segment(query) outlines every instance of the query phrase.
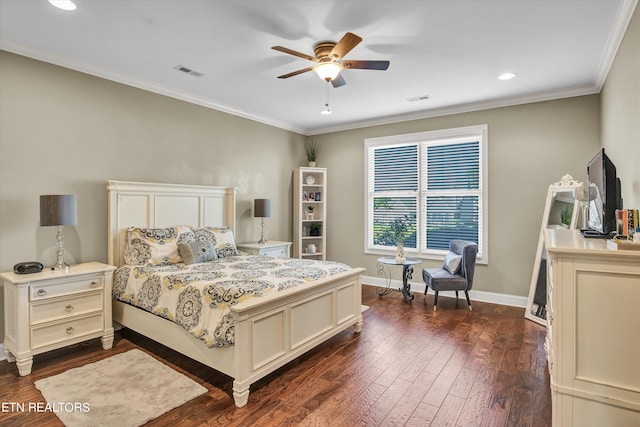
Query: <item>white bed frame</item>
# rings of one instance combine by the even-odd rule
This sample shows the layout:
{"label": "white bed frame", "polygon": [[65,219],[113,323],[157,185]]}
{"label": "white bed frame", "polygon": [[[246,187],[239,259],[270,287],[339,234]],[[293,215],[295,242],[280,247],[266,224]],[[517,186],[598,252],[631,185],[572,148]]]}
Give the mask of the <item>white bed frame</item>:
{"label": "white bed frame", "polygon": [[[251,384],[351,326],[359,333],[362,326],[361,303],[361,279],[364,269],[356,268],[315,282],[240,303],[230,308],[235,322],[235,345],[230,347],[209,348],[178,325],[158,316],[118,301],[113,300],[113,320],[233,378],[233,395],[236,407],[241,407],[247,404]],[[130,226],[153,228],[176,225],[211,226],[225,225],[235,230],[235,188],[115,181],[107,181],[108,199],[108,249],[109,265],[123,266],[123,230]]]}

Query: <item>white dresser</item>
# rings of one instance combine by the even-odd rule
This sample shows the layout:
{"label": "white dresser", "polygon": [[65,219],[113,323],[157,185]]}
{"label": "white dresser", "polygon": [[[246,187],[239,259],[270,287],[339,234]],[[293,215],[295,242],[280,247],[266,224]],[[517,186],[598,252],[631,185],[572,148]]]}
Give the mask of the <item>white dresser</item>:
{"label": "white dresser", "polygon": [[10,362],[16,361],[20,375],[27,375],[31,373],[34,355],[97,337],[102,337],[103,349],[109,349],[113,346],[114,333],[112,323],[111,299],[112,279],[115,267],[97,262],[88,263],[72,265],[68,272],[55,272],[47,269],[39,273],[21,275],[10,272],[0,274],[4,286],[4,302],[5,328],[4,345]]}
{"label": "white dresser", "polygon": [[280,258],[290,258],[292,242],[276,241],[269,241],[265,244],[255,243],[243,243],[237,244],[237,248],[241,251],[247,252],[248,254],[262,255]]}
{"label": "white dresser", "polygon": [[553,426],[563,427],[640,426],[640,251],[608,249],[604,239],[584,239],[578,230],[550,230],[545,230],[545,243],[548,254],[547,265],[549,279],[547,283],[547,337],[546,346],[551,385]]}

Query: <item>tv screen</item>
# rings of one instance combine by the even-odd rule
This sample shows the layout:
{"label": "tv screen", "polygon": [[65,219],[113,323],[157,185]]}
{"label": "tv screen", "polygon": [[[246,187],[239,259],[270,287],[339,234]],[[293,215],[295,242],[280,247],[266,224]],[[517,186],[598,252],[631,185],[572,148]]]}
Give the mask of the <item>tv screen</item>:
{"label": "tv screen", "polygon": [[619,202],[620,198],[615,166],[605,153],[604,149],[601,149],[595,157],[588,163],[587,172],[589,192],[588,223],[588,228],[593,231],[605,236],[615,232],[616,228],[615,210],[622,207]]}

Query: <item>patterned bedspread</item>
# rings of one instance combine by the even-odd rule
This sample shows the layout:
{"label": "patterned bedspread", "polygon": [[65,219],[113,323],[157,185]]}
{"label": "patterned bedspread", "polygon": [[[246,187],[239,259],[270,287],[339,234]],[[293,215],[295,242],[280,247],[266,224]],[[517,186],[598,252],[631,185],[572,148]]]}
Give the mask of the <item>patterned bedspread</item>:
{"label": "patterned bedspread", "polygon": [[124,266],[116,270],[114,277],[113,298],[133,305],[177,323],[210,347],[234,345],[234,326],[229,307],[251,298],[286,289],[350,270],[347,265],[335,262],[239,255],[215,260],[211,262],[186,265],[181,263],[163,266]]}

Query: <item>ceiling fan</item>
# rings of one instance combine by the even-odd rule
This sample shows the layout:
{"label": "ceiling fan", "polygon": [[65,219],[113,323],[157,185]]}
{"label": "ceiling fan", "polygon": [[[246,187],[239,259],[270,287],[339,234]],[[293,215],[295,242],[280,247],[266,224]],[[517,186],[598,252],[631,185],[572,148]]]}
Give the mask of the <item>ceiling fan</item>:
{"label": "ceiling fan", "polygon": [[357,69],[386,70],[389,66],[389,61],[379,60],[344,60],[344,56],[361,42],[362,38],[352,33],[347,32],[338,43],[330,41],[325,41],[319,42],[314,45],[314,53],[315,57],[280,46],[273,46],[272,49],[306,59],[316,63],[316,65],[279,76],[278,78],[283,79],[295,76],[310,71],[315,71],[321,79],[332,83],[333,87],[340,87],[347,83],[339,73],[344,69]]}

